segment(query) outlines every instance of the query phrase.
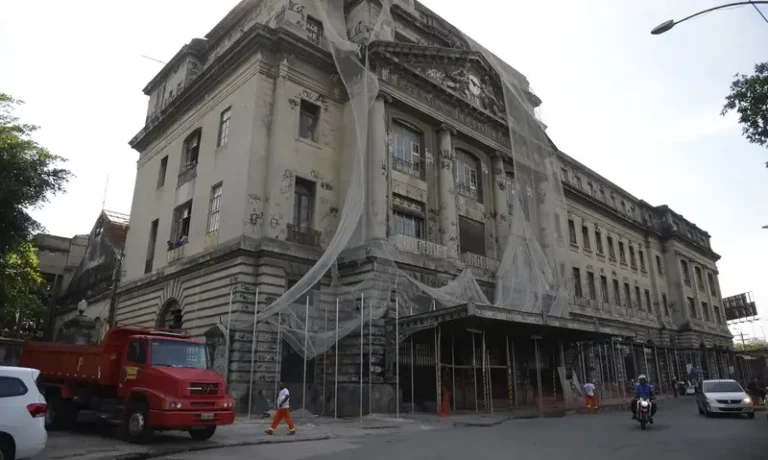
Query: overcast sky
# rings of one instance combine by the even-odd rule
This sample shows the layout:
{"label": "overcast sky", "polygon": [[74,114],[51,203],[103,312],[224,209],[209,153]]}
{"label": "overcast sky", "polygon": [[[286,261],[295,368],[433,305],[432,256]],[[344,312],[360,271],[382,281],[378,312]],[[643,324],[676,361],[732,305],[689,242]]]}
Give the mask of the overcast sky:
{"label": "overcast sky", "polygon": [[[734,73],[750,73],[755,62],[767,59],[768,25],[751,6],[717,12],[689,21],[660,36],[651,36],[649,30],[666,19],[678,19],[726,0],[472,0],[426,0],[422,2],[525,74],[543,103],[540,113],[558,147],[640,198],[654,205],[667,204],[711,234],[713,248],[723,257],[718,264],[724,296],[754,290],[763,317],[768,317],[768,290],[766,272],[768,231],[760,228],[768,222],[768,170],[764,166],[768,152],[745,141],[734,118],[718,115]],[[147,100],[140,90],[163,67],[141,55],[167,61],[192,37],[203,36],[238,0],[134,0],[126,3],[89,0],[22,0],[5,2],[0,20],[0,90],[27,101],[20,114],[25,121],[42,126],[36,140],[66,159],[75,176],[66,193],[33,214],[52,233],[66,236],[89,232],[102,204],[107,177],[106,209],[130,213],[137,155],[126,143],[144,124]],[[764,335],[760,325],[746,327],[745,334]]]}

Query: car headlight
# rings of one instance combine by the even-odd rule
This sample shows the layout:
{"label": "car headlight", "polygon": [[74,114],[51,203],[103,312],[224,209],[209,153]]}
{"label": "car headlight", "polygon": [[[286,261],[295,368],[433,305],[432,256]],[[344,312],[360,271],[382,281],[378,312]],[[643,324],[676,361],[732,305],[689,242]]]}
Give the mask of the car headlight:
{"label": "car headlight", "polygon": [[743,405],[744,404],[752,404],[752,401],[750,397],[747,397],[742,400]]}
{"label": "car headlight", "polygon": [[170,401],[166,401],[165,404],[166,404],[166,408],[172,410],[181,409],[182,407],[182,402]]}
{"label": "car headlight", "polygon": [[223,405],[224,408],[233,408],[234,406],[234,401],[232,400],[228,400],[230,401],[225,401]]}
{"label": "car headlight", "polygon": [[706,402],[710,404],[716,404],[716,401],[714,399],[710,398],[706,398]]}

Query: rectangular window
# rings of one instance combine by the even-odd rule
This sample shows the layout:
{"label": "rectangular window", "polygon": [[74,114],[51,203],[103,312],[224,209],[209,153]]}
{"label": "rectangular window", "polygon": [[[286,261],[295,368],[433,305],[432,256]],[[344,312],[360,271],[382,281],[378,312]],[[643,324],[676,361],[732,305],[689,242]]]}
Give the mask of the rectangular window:
{"label": "rectangular window", "polygon": [[580,269],[575,266],[572,270],[573,279],[574,287],[574,296],[577,298],[582,298],[583,296],[581,281],[580,274]]}
{"label": "rectangular window", "polygon": [[639,257],[640,267],[641,271],[645,272],[646,271],[645,260],[644,251],[641,249],[639,249],[638,253]]}
{"label": "rectangular window", "polygon": [[296,232],[306,232],[313,228],[313,216],[315,193],[315,183],[298,177],[296,177],[295,182],[293,220],[293,225]]}
{"label": "rectangular window", "polygon": [[708,322],[711,321],[710,313],[709,311],[708,304],[705,302],[701,302],[701,306],[704,320]]}
{"label": "rectangular window", "polygon": [[191,220],[192,200],[191,200],[175,208],[173,216],[173,223],[172,227],[171,240],[174,244],[177,247],[185,244],[189,236]]}
{"label": "rectangular window", "polygon": [[582,187],[582,181],[580,177],[579,176],[575,176],[576,184],[579,189],[583,188]]}
{"label": "rectangular window", "polygon": [[560,174],[561,176],[561,180],[565,182],[568,182],[568,170],[565,168],[561,168]]}
{"label": "rectangular window", "polygon": [[614,300],[614,304],[617,305],[621,305],[621,294],[619,285],[619,281],[616,279],[613,280]]}
{"label": "rectangular window", "polygon": [[459,241],[460,251],[463,253],[471,253],[486,256],[485,233],[485,228],[484,223],[460,216],[459,219]]}
{"label": "rectangular window", "polygon": [[605,202],[606,200],[606,194],[604,189],[600,187],[599,192],[601,200]]}
{"label": "rectangular window", "polygon": [[691,286],[691,282],[688,264],[685,260],[681,260],[680,263],[683,274],[683,278],[684,282],[685,285],[690,287]]}
{"label": "rectangular window", "polygon": [[658,255],[656,255],[655,258],[656,258],[657,270],[659,276],[663,276],[664,274],[663,266],[661,257]]}
{"label": "rectangular window", "polygon": [[145,268],[144,273],[150,273],[153,269],[153,262],[154,258],[157,239],[158,230],[159,226],[159,219],[155,219],[151,224],[149,239],[145,264]]}
{"label": "rectangular window", "polygon": [[637,286],[635,286],[635,295],[637,306],[638,309],[642,309],[642,305],[641,292],[639,287]]}
{"label": "rectangular window", "polygon": [[320,112],[320,107],[317,105],[302,99],[300,103],[299,134],[300,137],[315,142],[317,137],[317,129]]}
{"label": "rectangular window", "polygon": [[[0,379],[0,398],[15,398],[27,394],[28,390],[27,386],[23,382],[23,381],[15,377],[3,376]],[[10,405],[15,405],[15,402],[11,402]]]}
{"label": "rectangular window", "polygon": [[698,318],[697,317],[697,313],[696,311],[694,299],[691,297],[687,297],[687,301],[689,310],[690,317],[694,319]]}
{"label": "rectangular window", "polygon": [[404,235],[419,239],[425,239],[424,228],[424,219],[413,215],[398,211],[393,211],[393,233],[396,234]]}
{"label": "rectangular window", "polygon": [[608,288],[607,277],[601,275],[600,279],[601,285],[602,301],[606,304],[610,303],[609,296],[609,292]]}
{"label": "rectangular window", "polygon": [[311,16],[307,16],[306,24],[307,36],[308,40],[314,44],[318,46],[322,46],[323,40],[324,35],[322,22],[319,21]]}
{"label": "rectangular window", "polygon": [[596,300],[597,296],[595,278],[594,273],[588,271],[587,274],[588,287],[589,291],[589,296],[590,300]]}
{"label": "rectangular window", "polygon": [[571,245],[576,246],[578,245],[576,235],[575,224],[573,220],[569,218],[568,222],[569,232],[569,240]]}
{"label": "rectangular window", "polygon": [[198,161],[201,137],[201,130],[198,129],[188,136],[184,143],[183,149],[182,169],[182,173],[187,169],[195,167]]}
{"label": "rectangular window", "polygon": [[717,295],[717,292],[714,277],[712,273],[708,271],[707,276],[710,294],[714,297],[718,296]]}
{"label": "rectangular window", "polygon": [[651,314],[653,310],[652,308],[652,304],[650,295],[650,291],[646,289],[647,290],[644,290],[646,305],[647,311]]}
{"label": "rectangular window", "polygon": [[588,182],[588,188],[589,194],[590,196],[594,195],[594,187],[592,183],[590,182]]}
{"label": "rectangular window", "polygon": [[721,316],[720,315],[720,310],[718,306],[717,305],[713,305],[713,311],[714,317],[716,324],[720,325],[722,320]]}
{"label": "rectangular window", "polygon": [[620,262],[624,264],[626,264],[626,257],[624,247],[624,243],[620,241],[618,242],[619,252]]}
{"label": "rectangular window", "polygon": [[703,281],[701,268],[699,266],[695,266],[694,268],[698,290],[702,292],[704,292],[704,285]]}
{"label": "rectangular window", "polygon": [[630,265],[634,268],[638,267],[637,266],[637,262],[636,260],[634,247],[630,244],[628,248],[630,257]]}
{"label": "rectangular window", "polygon": [[615,262],[616,257],[613,239],[611,236],[607,236],[607,243],[609,251],[609,258],[614,260]]}
{"label": "rectangular window", "polygon": [[480,161],[465,152],[456,151],[456,189],[460,194],[479,201],[480,200],[478,171],[481,167]]}
{"label": "rectangular window", "polygon": [[219,228],[220,218],[221,198],[222,194],[223,184],[220,183],[212,187],[210,196],[209,213],[207,227],[207,233],[213,233],[218,232]]}
{"label": "rectangular window", "polygon": [[157,188],[160,188],[164,186],[167,170],[168,160],[168,156],[166,156],[161,159],[160,166],[158,173]]}
{"label": "rectangular window", "polygon": [[603,254],[604,252],[603,248],[602,235],[600,231],[596,228],[594,234],[595,235],[596,251],[599,254]]}
{"label": "rectangular window", "polygon": [[630,287],[629,283],[624,283],[624,298],[625,304],[624,304],[627,308],[631,307],[631,294]]}
{"label": "rectangular window", "polygon": [[423,173],[422,142],[422,135],[417,131],[408,127],[401,123],[393,122],[392,129],[392,141],[394,145],[392,146],[393,168],[401,172],[420,178],[422,178]]}
{"label": "rectangular window", "polygon": [[664,310],[664,314],[669,317],[670,313],[667,298],[666,294],[664,293],[662,293],[662,302]]}
{"label": "rectangular window", "polygon": [[585,250],[591,250],[591,244],[590,240],[588,227],[586,225],[582,225],[582,235],[584,247]]}
{"label": "rectangular window", "polygon": [[220,116],[220,121],[218,137],[217,143],[217,147],[223,146],[227,144],[230,121],[231,112],[231,108],[228,108],[222,112]]}

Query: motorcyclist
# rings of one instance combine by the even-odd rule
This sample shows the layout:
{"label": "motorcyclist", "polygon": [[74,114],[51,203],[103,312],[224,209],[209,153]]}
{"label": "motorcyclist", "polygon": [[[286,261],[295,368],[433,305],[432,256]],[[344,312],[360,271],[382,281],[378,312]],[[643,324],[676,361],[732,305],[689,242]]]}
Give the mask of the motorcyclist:
{"label": "motorcyclist", "polygon": [[631,402],[632,419],[637,420],[637,406],[640,398],[647,399],[651,405],[651,410],[648,422],[653,423],[653,418],[656,412],[656,404],[654,401],[655,395],[653,386],[648,383],[646,375],[640,375],[638,378],[638,383],[635,387],[633,400]]}

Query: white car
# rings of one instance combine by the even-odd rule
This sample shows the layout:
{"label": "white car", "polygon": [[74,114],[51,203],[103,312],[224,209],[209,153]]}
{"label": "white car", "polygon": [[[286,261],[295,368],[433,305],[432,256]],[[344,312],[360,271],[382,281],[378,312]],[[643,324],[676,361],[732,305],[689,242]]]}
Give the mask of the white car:
{"label": "white car", "polygon": [[45,399],[37,387],[37,381],[40,371],[36,369],[0,366],[0,460],[10,460],[30,458],[38,454],[45,448],[47,441],[47,433],[45,427],[45,417],[48,411]]}

